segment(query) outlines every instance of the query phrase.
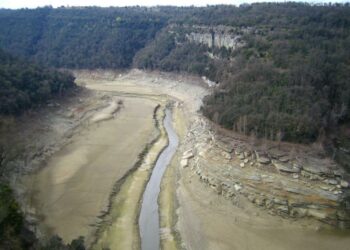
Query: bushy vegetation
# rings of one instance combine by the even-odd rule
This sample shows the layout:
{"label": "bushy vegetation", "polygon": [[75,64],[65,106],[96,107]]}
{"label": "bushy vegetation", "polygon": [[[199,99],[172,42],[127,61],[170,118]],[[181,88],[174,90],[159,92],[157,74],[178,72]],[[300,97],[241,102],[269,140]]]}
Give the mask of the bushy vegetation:
{"label": "bushy vegetation", "polygon": [[18,204],[13,197],[12,191],[8,185],[0,182],[0,249],[5,249],[20,250],[24,249],[47,250],[85,250],[84,241],[84,237],[79,237],[78,239],[74,239],[70,244],[65,244],[62,239],[57,236],[53,236],[46,242],[39,242],[34,234],[27,227],[24,222],[24,217],[21,212]]}
{"label": "bushy vegetation", "polygon": [[25,241],[21,236],[21,232],[23,228],[23,217],[19,210],[18,204],[16,202],[13,198],[10,188],[6,185],[0,183],[0,249],[22,249],[27,245]]}
{"label": "bushy vegetation", "polygon": [[74,77],[70,74],[49,69],[21,60],[17,59],[10,55],[0,50],[0,114],[17,114],[35,105],[45,103],[45,101],[54,96],[61,95],[67,90],[75,86],[74,81]]}

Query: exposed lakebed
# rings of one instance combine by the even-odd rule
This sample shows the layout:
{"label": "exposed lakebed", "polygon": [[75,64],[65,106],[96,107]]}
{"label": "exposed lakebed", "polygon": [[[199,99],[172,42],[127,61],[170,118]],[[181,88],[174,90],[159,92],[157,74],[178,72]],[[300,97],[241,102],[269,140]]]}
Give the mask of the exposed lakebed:
{"label": "exposed lakebed", "polygon": [[94,231],[94,225],[97,221],[100,214],[108,205],[110,194],[116,181],[124,176],[134,165],[147,142],[155,136],[155,129],[153,121],[153,112],[157,103],[149,100],[123,97],[124,106],[114,119],[107,120],[91,124],[74,136],[72,142],[53,155],[48,161],[45,167],[33,174],[24,177],[23,182],[28,193],[27,211],[34,213],[39,219],[39,228],[47,235],[57,234],[68,242],[81,235],[89,238]]}

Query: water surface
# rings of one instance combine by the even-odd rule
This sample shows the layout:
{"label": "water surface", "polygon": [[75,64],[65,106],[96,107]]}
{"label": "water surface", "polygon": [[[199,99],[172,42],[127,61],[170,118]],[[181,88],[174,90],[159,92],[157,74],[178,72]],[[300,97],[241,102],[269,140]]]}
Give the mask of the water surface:
{"label": "water surface", "polygon": [[158,159],[154,168],[150,179],[147,185],[144,193],[139,221],[141,240],[141,246],[142,250],[156,250],[160,248],[159,219],[158,196],[159,196],[161,179],[174,154],[176,151],[178,144],[178,138],[172,126],[172,119],[170,110],[166,110],[166,115],[164,121],[164,126],[166,131],[168,135],[169,143],[167,147],[163,150]]}

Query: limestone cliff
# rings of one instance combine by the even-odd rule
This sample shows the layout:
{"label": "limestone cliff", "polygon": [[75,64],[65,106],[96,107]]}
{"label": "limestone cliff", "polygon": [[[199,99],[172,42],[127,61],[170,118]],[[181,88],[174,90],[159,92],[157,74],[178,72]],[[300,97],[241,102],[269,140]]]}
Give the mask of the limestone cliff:
{"label": "limestone cliff", "polygon": [[211,48],[214,47],[218,48],[235,49],[244,45],[244,43],[242,39],[242,35],[251,31],[251,29],[247,28],[241,28],[225,26],[216,26],[212,27],[206,26],[193,26],[189,27],[191,31],[186,34],[186,38],[191,42],[198,43],[206,45]]}

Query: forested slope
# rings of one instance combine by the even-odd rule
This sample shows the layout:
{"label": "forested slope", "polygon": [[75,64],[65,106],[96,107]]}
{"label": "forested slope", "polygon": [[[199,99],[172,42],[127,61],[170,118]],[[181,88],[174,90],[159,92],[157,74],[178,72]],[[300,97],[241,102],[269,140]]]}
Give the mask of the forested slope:
{"label": "forested slope", "polygon": [[30,10],[26,9],[18,10],[0,10],[0,46],[12,53],[19,56],[29,57],[39,63],[56,67],[77,68],[124,68],[130,66],[134,54],[153,38],[155,34],[165,23],[165,18],[161,15],[143,11],[141,8],[97,8],[93,7],[87,8],[64,8],[54,9],[49,7]]}
{"label": "forested slope", "polygon": [[36,105],[44,104],[48,99],[58,95],[62,95],[67,90],[75,86],[74,77],[70,74],[42,67],[24,60],[20,60],[4,52],[0,48],[0,114],[17,114]]}
{"label": "forested slope", "polygon": [[349,122],[350,90],[350,5],[326,5],[320,6],[296,3],[265,3],[239,6],[213,6],[198,8],[155,7],[151,8],[134,7],[128,8],[45,8],[33,10],[0,10],[0,46],[17,55],[26,57],[41,63],[56,67],[79,68],[115,68],[136,67],[146,69],[158,69],[168,71],[182,71],[207,76],[210,80],[220,83],[212,95],[206,98],[202,112],[211,119],[224,126],[242,133],[270,139],[307,143],[319,140],[332,144],[337,143],[341,126],[345,132]]}
{"label": "forested slope", "polygon": [[[349,120],[350,82],[350,8],[346,6],[313,6],[292,3],[288,4],[257,4],[238,7],[215,7],[200,9],[195,15],[185,16],[180,24],[164,30],[144,49],[138,53],[134,59],[134,64],[138,67],[144,68],[185,71],[206,76],[220,84],[215,93],[206,99],[203,111],[208,117],[228,128],[245,133],[273,139],[301,142],[312,142],[333,130],[340,124]],[[234,48],[208,46],[203,42],[194,43],[186,39],[196,25],[207,27],[207,31],[202,28],[200,32],[205,40],[205,34],[215,33],[215,26],[223,25],[232,28],[241,29],[241,32],[232,32],[232,36],[240,36],[241,45]]]}

